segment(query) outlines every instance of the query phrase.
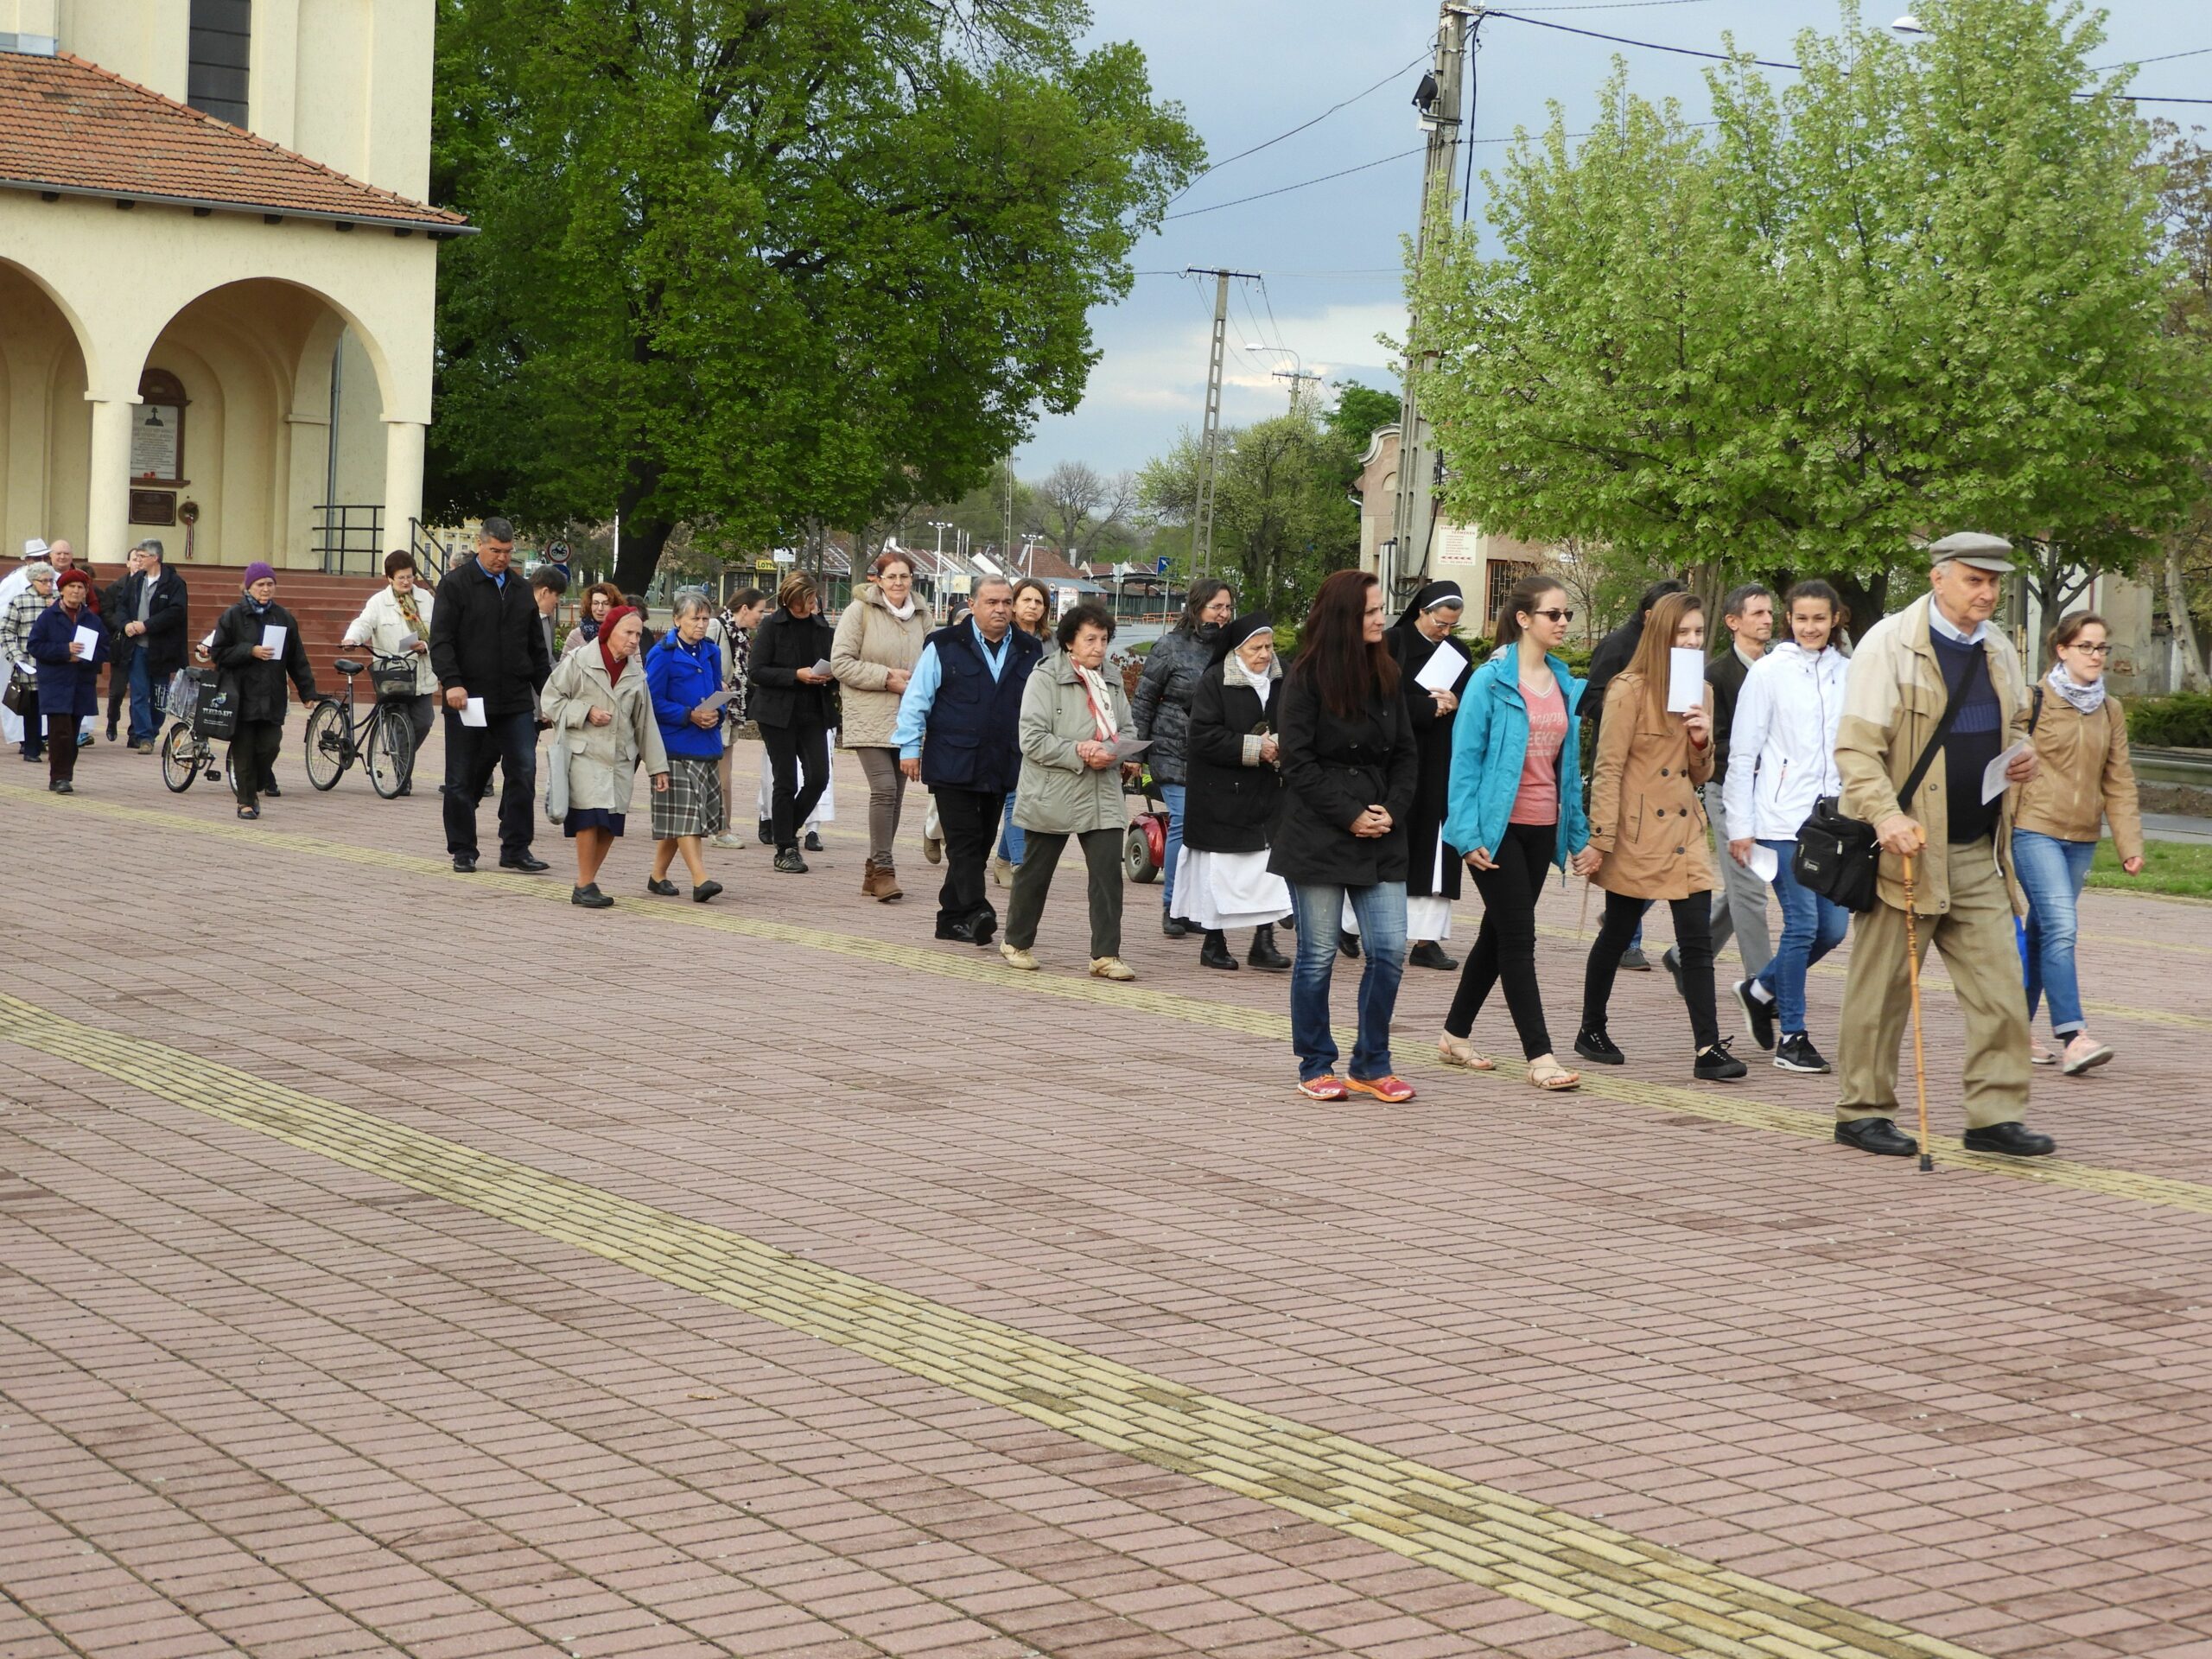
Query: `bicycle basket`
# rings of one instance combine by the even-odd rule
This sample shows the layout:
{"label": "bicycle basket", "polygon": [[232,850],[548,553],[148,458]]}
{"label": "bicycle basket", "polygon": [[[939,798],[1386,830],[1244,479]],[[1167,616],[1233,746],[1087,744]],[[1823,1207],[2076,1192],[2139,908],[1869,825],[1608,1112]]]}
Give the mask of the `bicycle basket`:
{"label": "bicycle basket", "polygon": [[378,660],[372,665],[371,676],[376,697],[380,702],[416,696],[418,690],[416,668],[412,659],[388,662]]}
{"label": "bicycle basket", "polygon": [[202,693],[202,683],[191,669],[180,669],[171,676],[165,695],[163,707],[169,718],[188,723],[194,720]]}

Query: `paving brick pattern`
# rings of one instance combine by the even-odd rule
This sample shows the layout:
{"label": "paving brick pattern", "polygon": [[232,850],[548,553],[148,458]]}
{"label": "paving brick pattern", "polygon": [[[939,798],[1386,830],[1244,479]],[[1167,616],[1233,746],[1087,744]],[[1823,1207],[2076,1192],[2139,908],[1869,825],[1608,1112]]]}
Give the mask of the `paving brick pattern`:
{"label": "paving brick pattern", "polygon": [[[741,1236],[1243,1405],[1389,1451],[1980,1653],[2212,1655],[2212,1415],[2204,1319],[2212,1236],[2201,1214],[2117,1193],[1859,1158],[1808,1139],[1595,1096],[1535,1096],[1516,1081],[1421,1071],[1412,1107],[1322,1107],[1294,1096],[1284,1045],[1219,1014],[1281,1014],[1281,978],[1203,973],[1132,890],[1128,951],[1148,1001],[1053,998],[1012,975],[956,977],[789,942],[668,925],[689,904],[642,894],[645,841],[623,843],[607,880],[620,907],[597,917],[493,882],[255,844],[253,830],[435,858],[436,797],[378,803],[357,772],[325,797],[305,789],[294,747],[261,826],[237,826],[219,794],[165,795],[150,760],[95,753],[71,802],[0,796],[15,835],[81,869],[87,912],[58,925],[52,889],[0,893],[26,1001]],[[1018,1656],[1585,1654],[1633,1645],[1319,1524],[1078,1440],[951,1389],[461,1207],[223,1123],[54,1054],[0,1046],[0,1654],[671,1654]],[[2212,1183],[2199,1139],[2212,910],[2093,893],[2085,910],[2084,978],[2120,1059],[2087,1080],[2037,1074],[2034,1117],[2082,1165]],[[712,855],[730,910],[811,931],[976,957],[927,941],[932,872],[906,852],[903,906],[861,900],[857,840],[837,829],[809,878],[772,876],[763,849]],[[1681,1013],[1658,975],[1623,978],[1613,1024],[1636,1077],[1692,1089]],[[1084,926],[1071,870],[1039,940],[1048,977],[1079,969]],[[1956,1025],[1940,990],[1929,1001],[1936,1116],[1955,1126]],[[1554,1029],[1571,1028],[1580,956],[1571,936],[1541,944]],[[1820,1117],[1833,1085],[1757,1067],[1745,1094]],[[1450,984],[1416,970],[1401,1004],[1402,1043],[1431,1042]],[[1812,1024],[1832,1033],[1840,980],[1814,981]],[[216,834],[104,813],[109,803],[177,815]],[[1573,895],[1548,897],[1546,921],[1572,935]],[[858,768],[844,763],[840,804],[858,820]],[[1511,1048],[1499,1008],[1477,1036]]]}

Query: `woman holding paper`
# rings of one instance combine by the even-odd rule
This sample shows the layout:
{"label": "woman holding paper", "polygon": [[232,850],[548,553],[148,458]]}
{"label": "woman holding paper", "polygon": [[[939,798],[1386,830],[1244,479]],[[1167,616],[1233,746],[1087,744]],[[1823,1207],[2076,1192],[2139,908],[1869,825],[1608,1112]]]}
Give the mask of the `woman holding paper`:
{"label": "woman holding paper", "polygon": [[[433,727],[438,682],[429,657],[429,626],[434,607],[432,593],[419,584],[417,565],[411,553],[401,549],[389,554],[383,566],[388,587],[373,594],[342,636],[343,646],[365,646],[378,655],[413,655],[416,695],[406,701],[417,753]],[[404,795],[411,791],[411,778],[398,791]]]}
{"label": "woman holding paper", "polygon": [[835,631],[830,658],[833,671],[842,688],[841,742],[857,754],[869,789],[868,852],[861,894],[887,904],[904,896],[895,873],[895,844],[906,782],[892,736],[902,696],[933,623],[913,594],[913,570],[910,556],[893,547],[879,554],[869,568],[869,580],[843,612]]}
{"label": "woman holding paper", "polygon": [[1732,761],[1723,789],[1727,824],[1751,831],[1728,842],[1729,856],[1770,882],[1780,903],[1785,927],[1773,956],[1762,972],[1732,986],[1752,1039],[1773,1052],[1777,1070],[1825,1074],[1830,1065],[1811,1043],[1806,1027],[1805,984],[1808,969],[1843,942],[1850,915],[1842,906],[1796,880],[1792,866],[1797,835],[1820,797],[1841,793],[1834,756],[1849,664],[1833,643],[1841,601],[1826,582],[1808,579],[1790,588],[1784,601],[1791,639],[1769,651],[1746,674],[1738,695],[1730,739]]}
{"label": "woman holding paper", "polygon": [[623,836],[636,772],[642,763],[657,797],[670,789],[668,759],[644,672],[635,661],[642,638],[642,619],[627,607],[602,613],[591,650],[564,652],[540,696],[540,711],[555,733],[552,763],[565,766],[566,810],[561,821],[564,835],[576,844],[577,874],[571,903],[582,907],[605,909],[615,901],[599,888],[596,879],[614,839]]}
{"label": "woman holding paper", "polygon": [[1693,594],[1666,594],[1655,604],[1629,666],[1609,685],[1595,762],[1590,810],[1590,843],[1602,855],[1594,883],[1607,893],[1604,921],[1587,959],[1578,1054],[1594,1064],[1620,1065],[1625,1058],[1607,1033],[1607,1010],[1620,960],[1648,905],[1661,899],[1670,902],[1694,1046],[1694,1076],[1703,1081],[1739,1081],[1748,1071],[1717,1032],[1710,934],[1710,896],[1716,880],[1707,855],[1707,823],[1697,790],[1712,773],[1710,692],[1703,677],[1704,620],[1701,601]]}
{"label": "woman holding paper", "polygon": [[723,804],[716,765],[721,748],[721,709],[728,697],[719,648],[706,637],[710,613],[709,601],[696,588],[680,592],[673,607],[674,626],[652,649],[645,662],[645,680],[668,762],[669,787],[654,791],[651,822],[657,846],[646,888],[658,895],[674,896],[678,889],[666,876],[679,853],[691,878],[693,901],[705,903],[724,889],[707,876],[702,842],[722,822]]}
{"label": "woman holding paper", "polygon": [[73,777],[81,720],[98,712],[99,664],[108,659],[108,636],[90,601],[90,580],[85,569],[73,566],[55,576],[54,602],[39,614],[29,634],[29,653],[38,665],[37,717],[44,721],[49,770],[49,791],[73,793]]}
{"label": "woman holding paper", "polygon": [[827,783],[830,762],[827,734],[836,722],[832,711],[834,630],[817,611],[817,590],[810,576],[794,573],[779,588],[779,607],[762,620],[754,633],[750,660],[751,709],[766,749],[773,781],[771,809],[776,870],[791,874],[807,873],[798,837]]}
{"label": "woman holding paper", "polygon": [[1408,823],[1409,860],[1407,908],[1408,965],[1448,971],[1460,966],[1441,949],[1451,932],[1451,906],[1461,896],[1460,855],[1446,844],[1442,831],[1447,809],[1455,717],[1474,666],[1472,654],[1454,635],[1464,612],[1464,595],[1457,582],[1433,581],[1420,589],[1384,638],[1400,670],[1400,682],[1420,756],[1417,789]]}
{"label": "woman holding paper", "polygon": [[307,652],[292,614],[274,601],[277,582],[272,566],[257,561],[245,568],[243,597],[218,620],[208,651],[226,684],[235,687],[238,709],[236,730],[231,745],[230,768],[239,819],[259,817],[259,796],[278,794],[273,769],[288,709],[285,685],[288,675],[304,702],[318,696]]}
{"label": "woman holding paper", "polygon": [[1001,956],[1013,967],[1032,972],[1039,966],[1031,950],[1060,855],[1071,836],[1080,842],[1089,875],[1091,976],[1124,982],[1136,976],[1119,957],[1124,887],[1120,859],[1128,817],[1120,779],[1143,745],[1131,732],[1128,707],[1117,677],[1103,672],[1115,621],[1103,607],[1088,601],[1071,607],[1057,626],[1060,653],[1038,664],[1024,690],[1018,729],[1022,758],[1017,786],[1016,821],[1025,833],[1025,855],[1014,882]]}

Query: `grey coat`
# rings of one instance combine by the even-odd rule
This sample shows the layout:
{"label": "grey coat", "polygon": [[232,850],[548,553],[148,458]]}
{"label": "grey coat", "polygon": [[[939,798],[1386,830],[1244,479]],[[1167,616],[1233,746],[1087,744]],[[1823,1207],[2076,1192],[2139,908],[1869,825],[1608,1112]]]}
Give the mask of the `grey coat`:
{"label": "grey coat", "polygon": [[[1088,768],[1077,753],[1077,746],[1097,735],[1090,702],[1071,658],[1064,652],[1039,663],[1030,677],[1024,694],[1019,724],[1019,742],[1022,755],[1014,820],[1022,829],[1057,834],[1078,834],[1096,830],[1122,830],[1128,820],[1118,766]],[[1117,731],[1130,731],[1128,707],[1115,676],[1104,675]]]}
{"label": "grey coat", "polygon": [[[640,760],[649,776],[669,771],[669,760],[655,715],[643,662],[632,658],[617,681],[611,682],[597,645],[563,655],[541,694],[540,712],[552,723],[553,741],[567,752],[569,810],[599,810],[624,814],[630,809],[634,779]],[[607,710],[614,718],[607,725],[592,725],[586,716],[594,707]]]}
{"label": "grey coat", "polygon": [[1155,643],[1149,653],[1132,706],[1137,734],[1154,742],[1145,757],[1156,783],[1180,785],[1187,782],[1188,728],[1192,703],[1199,684],[1211,661],[1211,645],[1182,632],[1170,632]]}

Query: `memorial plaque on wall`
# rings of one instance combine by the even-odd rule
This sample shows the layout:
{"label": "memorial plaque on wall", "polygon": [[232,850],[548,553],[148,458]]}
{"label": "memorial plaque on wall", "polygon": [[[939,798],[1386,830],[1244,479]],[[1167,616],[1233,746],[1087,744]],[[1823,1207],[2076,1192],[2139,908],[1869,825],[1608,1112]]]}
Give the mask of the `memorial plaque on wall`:
{"label": "memorial plaque on wall", "polygon": [[129,493],[129,523],[154,525],[172,525],[176,523],[175,510],[176,497],[174,492],[154,490],[133,490]]}
{"label": "memorial plaque on wall", "polygon": [[139,391],[142,402],[132,409],[129,473],[133,482],[179,485],[186,481],[182,470],[184,421],[187,402],[181,380],[163,370],[149,370],[142,377]]}

